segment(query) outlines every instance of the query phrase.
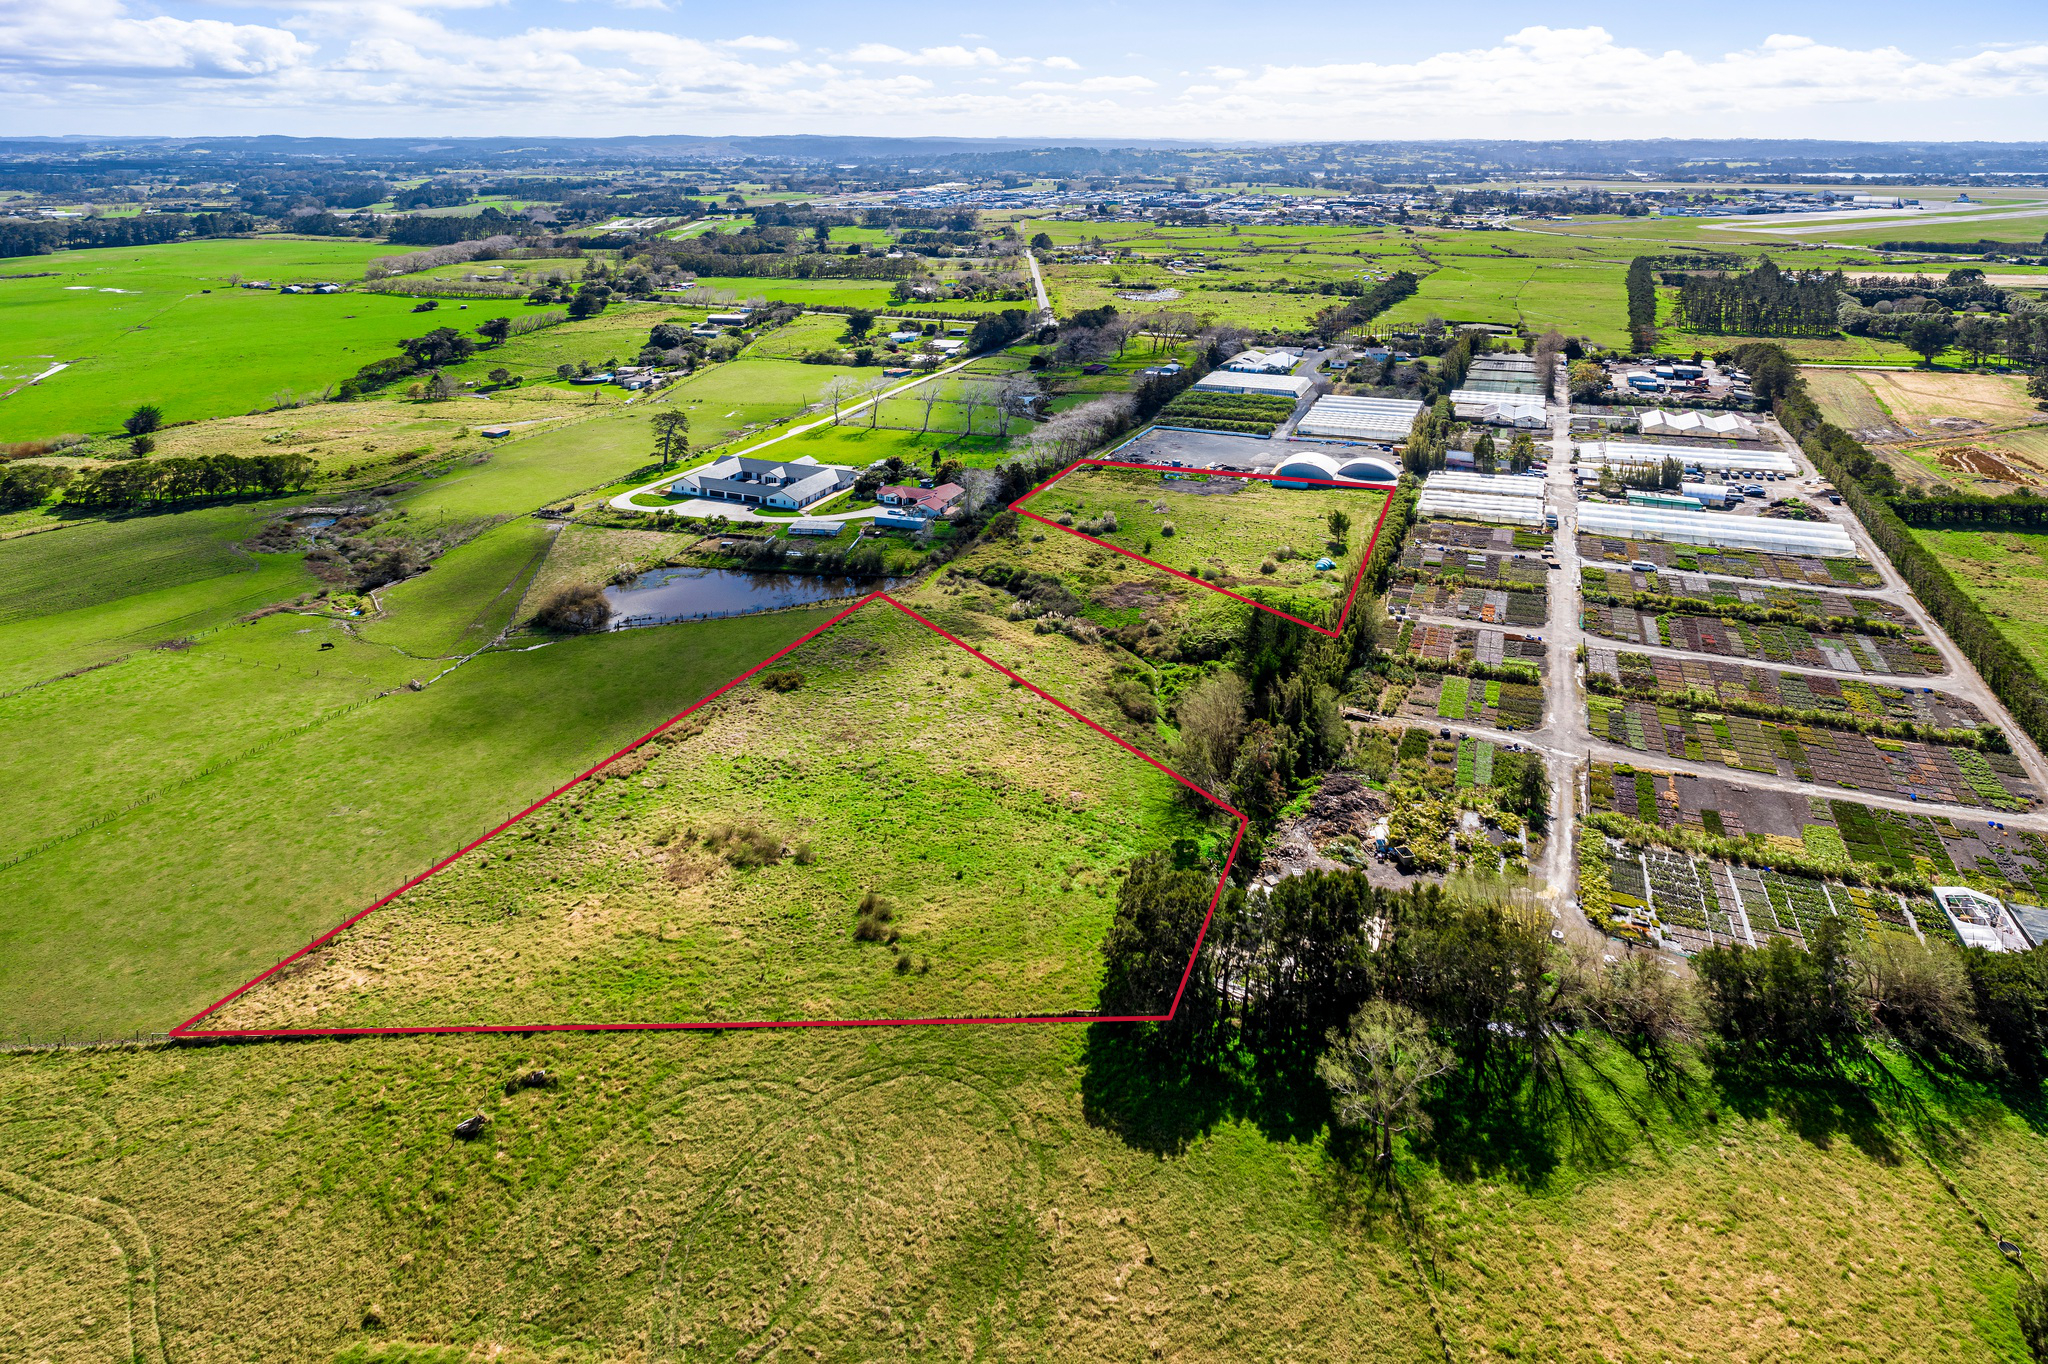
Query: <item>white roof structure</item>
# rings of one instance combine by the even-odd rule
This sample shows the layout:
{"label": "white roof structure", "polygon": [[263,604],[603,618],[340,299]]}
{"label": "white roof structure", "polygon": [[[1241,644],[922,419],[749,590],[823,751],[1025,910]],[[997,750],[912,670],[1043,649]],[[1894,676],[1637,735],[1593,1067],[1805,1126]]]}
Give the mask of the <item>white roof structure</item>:
{"label": "white roof structure", "polygon": [[1646,435],[1671,435],[1714,436],[1738,439],[1755,439],[1759,430],[1752,421],[1732,412],[1718,412],[1708,413],[1686,410],[1675,411],[1653,408],[1642,412],[1638,422],[1639,430]]}
{"label": "white roof structure", "polygon": [[1461,388],[1450,395],[1455,413],[1460,419],[1481,421],[1489,424],[1541,429],[1548,425],[1547,404],[1540,398]]}
{"label": "white roof structure", "polygon": [[1541,500],[1525,497],[1470,492],[1434,486],[1434,476],[1429,486],[1425,486],[1417,508],[1419,515],[1543,528],[1547,520],[1547,508]]}
{"label": "white roof structure", "polygon": [[1282,350],[1267,351],[1247,350],[1228,360],[1222,368],[1231,372],[1279,374],[1290,373],[1299,361],[1299,356],[1293,352]]}
{"label": "white roof structure", "polygon": [[1823,558],[1856,558],[1859,554],[1847,531],[1830,522],[1798,521],[1643,507],[1586,503],[1579,506],[1577,519],[1580,532],[1598,535]]}
{"label": "white roof structure", "polygon": [[1297,426],[1297,434],[1351,440],[1390,443],[1406,439],[1423,405],[1418,400],[1329,395],[1320,398]]}
{"label": "white roof structure", "polygon": [[1217,393],[1252,394],[1289,397],[1299,400],[1313,389],[1313,381],[1307,376],[1258,374],[1216,370],[1193,385],[1193,391]]}
{"label": "white roof structure", "polygon": [[1338,456],[1314,451],[1306,451],[1289,456],[1274,472],[1274,486],[1289,488],[1311,487],[1324,483],[1398,483],[1399,471],[1389,460],[1373,457]]}
{"label": "white roof structure", "polygon": [[1544,479],[1526,475],[1485,475],[1462,471],[1446,470],[1430,473],[1425,482],[1425,491],[1454,491],[1494,496],[1541,499],[1544,492]]}
{"label": "white roof structure", "polygon": [[1586,443],[1578,448],[1578,455],[1581,465],[1655,465],[1667,458],[1676,458],[1683,464],[1719,471],[1739,470],[1791,474],[1798,472],[1798,465],[1790,456],[1778,451],[1731,450],[1725,447],[1670,445],[1610,441]]}
{"label": "white roof structure", "polygon": [[2028,944],[2012,922],[2002,901],[1968,887],[1939,885],[1930,888],[1958,936],[1966,946],[1982,947],[1995,952],[2027,950]]}

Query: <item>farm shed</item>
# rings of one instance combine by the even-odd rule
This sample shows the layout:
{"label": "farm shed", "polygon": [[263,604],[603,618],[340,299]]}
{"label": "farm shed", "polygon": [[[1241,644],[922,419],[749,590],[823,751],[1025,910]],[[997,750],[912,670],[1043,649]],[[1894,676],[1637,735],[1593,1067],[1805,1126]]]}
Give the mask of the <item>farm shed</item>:
{"label": "farm shed", "polygon": [[1284,488],[1305,488],[1327,483],[1392,483],[1398,481],[1398,472],[1388,462],[1376,459],[1342,458],[1317,452],[1305,452],[1288,457],[1275,471],[1274,486]]}
{"label": "farm shed", "polygon": [[1541,398],[1462,388],[1450,394],[1456,416],[1463,420],[1510,427],[1536,429],[1548,426],[1547,406]]}
{"label": "farm shed", "polygon": [[1750,420],[1732,412],[1703,413],[1694,411],[1669,411],[1661,409],[1650,409],[1642,413],[1638,425],[1643,435],[1703,436],[1736,439],[1757,439],[1759,429]]}

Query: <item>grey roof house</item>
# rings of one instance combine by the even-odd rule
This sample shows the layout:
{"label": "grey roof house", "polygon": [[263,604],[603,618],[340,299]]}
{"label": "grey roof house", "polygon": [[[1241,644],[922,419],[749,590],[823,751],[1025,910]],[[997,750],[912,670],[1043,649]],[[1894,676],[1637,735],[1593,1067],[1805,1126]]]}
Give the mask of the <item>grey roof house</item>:
{"label": "grey roof house", "polygon": [[783,461],[727,456],[684,474],[668,486],[669,495],[702,497],[710,500],[799,511],[852,485],[857,475],[850,467],[821,464],[809,456]]}

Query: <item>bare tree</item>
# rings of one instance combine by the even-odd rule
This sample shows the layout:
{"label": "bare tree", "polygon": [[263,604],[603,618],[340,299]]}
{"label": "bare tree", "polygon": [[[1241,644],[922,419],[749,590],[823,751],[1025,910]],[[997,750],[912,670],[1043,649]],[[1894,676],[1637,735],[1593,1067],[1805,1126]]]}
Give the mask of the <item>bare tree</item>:
{"label": "bare tree", "polygon": [[920,429],[921,434],[928,432],[934,409],[943,399],[943,394],[937,379],[929,379],[919,388],[918,399],[922,407],[922,423]]}
{"label": "bare tree", "polygon": [[1119,316],[1112,319],[1101,329],[1106,339],[1114,343],[1119,359],[1123,356],[1130,340],[1140,330],[1141,322],[1137,317]]}
{"label": "bare tree", "polygon": [[827,382],[822,391],[822,400],[830,404],[832,409],[832,422],[835,426],[839,423],[841,406],[849,396],[860,388],[859,384],[849,376],[836,376]]}
{"label": "bare tree", "polygon": [[1040,395],[1037,383],[1023,373],[1016,373],[1005,377],[998,386],[994,403],[1004,417],[1004,430],[998,434],[1007,434],[1010,419],[1029,420],[1033,415],[1036,403]]}
{"label": "bare tree", "polygon": [[969,381],[962,384],[960,401],[963,411],[963,433],[973,435],[976,414],[987,402],[990,396],[984,384]]}

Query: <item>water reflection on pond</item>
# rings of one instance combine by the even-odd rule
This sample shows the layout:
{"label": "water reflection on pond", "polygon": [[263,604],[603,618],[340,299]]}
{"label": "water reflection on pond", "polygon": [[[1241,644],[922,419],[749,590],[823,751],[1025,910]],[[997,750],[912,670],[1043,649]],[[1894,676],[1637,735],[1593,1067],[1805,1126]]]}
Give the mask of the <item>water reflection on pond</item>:
{"label": "water reflection on pond", "polygon": [[875,590],[890,588],[898,581],[677,566],[644,573],[625,586],[608,587],[604,592],[614,612],[610,628],[617,629],[689,619],[737,616],[860,596]]}

